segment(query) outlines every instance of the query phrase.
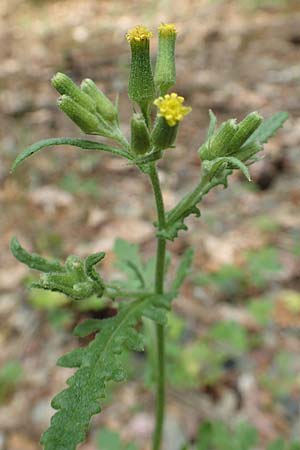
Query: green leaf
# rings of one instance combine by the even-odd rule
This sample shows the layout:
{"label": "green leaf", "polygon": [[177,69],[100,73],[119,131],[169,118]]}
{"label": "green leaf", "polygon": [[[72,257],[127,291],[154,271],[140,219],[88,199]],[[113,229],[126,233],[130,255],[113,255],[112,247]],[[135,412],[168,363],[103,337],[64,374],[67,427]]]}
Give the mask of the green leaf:
{"label": "green leaf", "polygon": [[105,428],[102,428],[98,433],[96,438],[97,448],[100,450],[137,450],[137,448],[134,443],[129,443],[126,445],[122,445],[121,439],[119,433],[110,430]]}
{"label": "green leaf", "polygon": [[178,238],[178,233],[180,230],[187,231],[188,229],[187,225],[183,221],[189,216],[193,214],[197,217],[200,217],[201,214],[199,208],[198,208],[194,205],[190,206],[192,207],[187,208],[183,211],[181,216],[178,220],[174,221],[168,221],[168,215],[167,217],[167,221],[165,229],[157,231],[157,235],[158,237],[162,237],[169,240],[173,241],[177,236]]}
{"label": "green leaf", "polygon": [[232,321],[223,321],[218,323],[211,328],[210,335],[220,346],[224,347],[228,347],[233,354],[239,355],[249,350],[249,342],[247,333],[245,329],[241,325],[236,322]]}
{"label": "green leaf", "polygon": [[269,280],[282,270],[282,264],[280,258],[280,254],[278,248],[272,247],[263,247],[263,248],[252,251],[247,252],[246,259],[247,257],[247,265],[248,275],[250,279],[251,283],[258,287],[262,287],[266,285]]}
{"label": "green leaf", "polygon": [[248,144],[251,142],[257,141],[261,144],[267,143],[270,138],[275,135],[276,131],[281,128],[289,116],[287,112],[278,112],[272,116],[268,119],[263,121],[262,123],[246,142],[244,145]]}
{"label": "green leaf", "polygon": [[121,382],[127,377],[119,355],[127,348],[134,351],[137,347],[136,342],[140,345],[141,335],[135,329],[137,322],[144,316],[154,315],[154,310],[156,310],[155,314],[160,323],[165,321],[166,313],[165,303],[170,300],[162,296],[151,297],[120,305],[119,313],[112,318],[99,321],[99,326],[101,330],[87,347],[76,349],[59,359],[58,364],[67,367],[75,367],[79,369],[67,381],[68,387],[54,398],[51,406],[59,411],[52,418],[50,428],[42,435],[41,442],[45,450],[75,450],[78,444],[84,441],[87,433],[91,417],[101,411],[100,403],[106,394],[106,384],[110,381]]}
{"label": "green leaf", "polygon": [[70,299],[65,295],[59,292],[54,292],[37,289],[29,291],[28,300],[31,305],[38,310],[54,311],[62,308],[62,307],[70,302]]}
{"label": "green leaf", "polygon": [[137,446],[135,444],[131,443],[130,443],[124,447],[124,450],[138,450]]}
{"label": "green leaf", "polygon": [[[230,156],[228,157],[223,157],[217,158],[212,161],[212,163],[215,163],[228,162],[231,167],[232,168],[237,167],[235,168],[239,168],[247,179],[249,181],[251,181],[251,179],[249,171],[246,165],[237,158],[235,157]],[[214,169],[214,164],[213,164],[212,169],[213,171]]]}
{"label": "green leaf", "polygon": [[188,274],[193,260],[194,254],[194,250],[191,248],[187,248],[182,257],[178,268],[172,285],[172,289],[177,292],[179,290]]}
{"label": "green leaf", "polygon": [[88,336],[88,335],[100,330],[102,326],[102,321],[98,319],[88,319],[83,322],[77,325],[74,330],[73,333],[74,335],[82,338]]}
{"label": "green leaf", "polygon": [[23,370],[21,365],[19,361],[15,360],[10,360],[3,364],[0,370],[0,405],[4,401],[13,393],[17,386],[17,385],[22,378],[23,374]]}
{"label": "green leaf", "polygon": [[255,446],[257,442],[258,436],[257,430],[252,426],[247,423],[243,422],[239,424],[238,424],[235,431],[236,449],[237,450],[252,450]]}
{"label": "green leaf", "polygon": [[[214,186],[221,185],[227,188],[227,177],[233,172],[229,169],[225,169],[219,177],[214,177],[210,178],[208,175],[203,177],[198,186],[190,193],[184,196],[176,206],[166,214],[166,224],[165,228],[157,232],[157,236],[173,241],[177,237],[180,230],[186,231],[188,228],[184,222],[187,217],[193,214],[197,217],[200,217],[200,211],[197,205],[202,199]],[[210,164],[212,162],[206,161]]]}
{"label": "green leaf", "polygon": [[288,450],[300,450],[300,442],[298,441],[294,441],[296,442],[293,442],[289,445]]}
{"label": "green leaf", "polygon": [[271,298],[267,298],[262,297],[258,298],[254,298],[249,300],[248,306],[247,308],[252,316],[255,318],[260,325],[265,326],[270,322],[272,321],[272,312],[274,308],[274,302]]}
{"label": "green leaf", "polygon": [[154,151],[150,153],[140,157],[136,158],[130,163],[128,164],[133,164],[140,165],[147,164],[151,162],[153,162],[161,158],[162,154],[162,151],[160,150],[156,151]]}
{"label": "green leaf", "polygon": [[200,427],[199,426],[198,437],[198,441],[197,450],[208,450],[210,447],[212,443],[213,435],[213,425],[212,423],[207,421],[207,422],[202,423]]}
{"label": "green leaf", "polygon": [[99,450],[121,450],[121,440],[119,434],[110,430],[106,429],[101,429],[103,430],[100,430],[97,436],[97,443]]}
{"label": "green leaf", "polygon": [[129,288],[141,287],[145,286],[144,271],[144,266],[139,253],[139,245],[130,243],[128,241],[121,239],[116,239],[113,250],[117,258],[117,267],[127,275],[126,287]]}
{"label": "green leaf", "polygon": [[52,146],[63,145],[68,145],[80,148],[83,150],[95,150],[107,152],[123,157],[132,161],[133,157],[127,151],[106,145],[99,142],[92,141],[74,138],[69,138],[57,138],[42,140],[32,145],[19,154],[13,163],[11,171],[15,171],[15,169],[29,157],[33,155],[38,152],[44,148]]}
{"label": "green leaf", "polygon": [[57,260],[50,261],[46,259],[35,253],[30,253],[25,250],[20,244],[17,238],[13,237],[10,243],[10,248],[12,253],[15,257],[17,259],[21,262],[25,264],[32,269],[38,270],[45,273],[54,272],[65,272],[64,268]]}
{"label": "green leaf", "polygon": [[273,442],[268,445],[267,450],[285,450],[286,448],[286,446],[284,440],[280,438]]}
{"label": "green leaf", "polygon": [[237,425],[236,429],[230,430],[224,423],[217,421],[213,422],[205,422],[200,426],[198,434],[198,443],[197,450],[253,450],[257,441],[257,430],[247,423],[241,423]]}
{"label": "green leaf", "polygon": [[211,138],[213,135],[214,134],[217,122],[217,119],[215,115],[211,109],[209,109],[210,124],[209,125],[207,136],[207,140]]}

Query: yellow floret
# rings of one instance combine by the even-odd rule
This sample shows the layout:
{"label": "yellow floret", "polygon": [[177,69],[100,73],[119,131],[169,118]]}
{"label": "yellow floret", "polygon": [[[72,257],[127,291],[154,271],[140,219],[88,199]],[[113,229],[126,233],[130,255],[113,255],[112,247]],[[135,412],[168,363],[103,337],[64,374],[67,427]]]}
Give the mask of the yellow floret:
{"label": "yellow floret", "polygon": [[175,25],[176,24],[170,23],[171,24],[167,24],[161,23],[158,29],[160,35],[166,36],[171,35],[175,35],[177,32]]}
{"label": "yellow floret", "polygon": [[180,121],[184,118],[184,116],[191,112],[192,108],[190,107],[183,106],[184,98],[175,93],[167,94],[163,97],[160,97],[155,100],[154,103],[158,108],[159,110],[158,116],[165,118],[169,126],[173,127]]}
{"label": "yellow floret", "polygon": [[153,35],[151,31],[147,29],[148,28],[142,25],[139,25],[135,27],[131,29],[130,29],[126,35],[126,38],[129,43],[136,42],[140,42],[145,40],[149,40]]}

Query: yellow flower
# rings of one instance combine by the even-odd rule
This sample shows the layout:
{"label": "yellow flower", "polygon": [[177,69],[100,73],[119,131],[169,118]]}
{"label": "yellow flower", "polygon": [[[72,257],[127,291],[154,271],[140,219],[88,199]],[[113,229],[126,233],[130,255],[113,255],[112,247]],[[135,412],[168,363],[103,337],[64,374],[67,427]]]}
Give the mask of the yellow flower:
{"label": "yellow flower", "polygon": [[171,24],[166,24],[162,23],[158,28],[159,34],[165,36],[171,35],[175,35],[177,32],[175,25],[176,24],[170,23]]}
{"label": "yellow flower", "polygon": [[126,35],[126,38],[129,43],[135,42],[139,42],[143,41],[148,40],[153,36],[152,32],[142,25],[139,25],[135,27],[131,29],[130,29]]}
{"label": "yellow flower", "polygon": [[183,106],[184,98],[175,93],[167,94],[163,97],[160,97],[155,100],[154,103],[159,109],[158,117],[164,117],[167,122],[169,126],[173,127],[180,121],[184,118],[184,116],[191,112],[192,108],[190,107]]}

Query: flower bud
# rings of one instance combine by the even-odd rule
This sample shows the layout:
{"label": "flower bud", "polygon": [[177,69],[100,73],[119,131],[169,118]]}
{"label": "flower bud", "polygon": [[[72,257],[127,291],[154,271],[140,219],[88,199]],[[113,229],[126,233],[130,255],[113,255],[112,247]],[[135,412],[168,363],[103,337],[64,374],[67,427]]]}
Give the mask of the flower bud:
{"label": "flower bud", "polygon": [[75,102],[87,110],[91,112],[95,112],[96,110],[95,103],[93,99],[91,99],[88,95],[81,91],[79,87],[66,75],[62,73],[58,72],[51,80],[53,86],[61,95],[65,95],[71,98]]}
{"label": "flower bud", "polygon": [[258,142],[259,141],[254,141],[241,147],[241,148],[234,156],[238,158],[241,162],[246,162],[257,153],[263,150],[263,145]]}
{"label": "flower bud", "polygon": [[117,119],[118,115],[118,111],[114,104],[110,101],[106,95],[101,91],[91,79],[84,79],[81,84],[81,90],[90,97],[94,101],[97,111],[102,117],[108,121],[113,121]]}
{"label": "flower bud", "polygon": [[153,103],[159,108],[158,118],[152,132],[151,137],[153,145],[159,150],[165,149],[169,147],[174,143],[176,136],[179,122],[191,111],[190,107],[183,106],[184,98],[175,93],[167,94],[163,97],[157,98]]}
{"label": "flower bud", "polygon": [[133,114],[131,122],[131,149],[136,155],[140,155],[145,153],[149,151],[150,147],[150,138],[148,129],[144,118],[142,114]]}
{"label": "flower bud", "polygon": [[154,78],[156,87],[160,89],[161,94],[164,95],[168,90],[171,87],[175,84],[176,79],[175,56],[175,52],[176,30],[174,24],[161,24],[159,27],[159,35],[158,52],[155,70],[155,74]]}
{"label": "flower bud", "polygon": [[151,65],[150,58],[149,44],[152,34],[145,26],[138,26],[128,31],[126,36],[131,48],[131,61],[129,81],[128,92],[129,98],[139,104],[142,110],[146,110],[148,106],[153,100],[155,97],[155,89]]}
{"label": "flower bud", "polygon": [[253,112],[246,116],[246,118],[242,120],[239,124],[236,132],[230,143],[229,148],[229,154],[231,155],[238,151],[241,147],[254,132],[260,125],[263,121],[263,117],[256,112]]}
{"label": "flower bud", "polygon": [[84,267],[83,262],[81,258],[75,255],[69,255],[66,260],[65,266],[68,271],[69,272],[75,275],[78,280],[85,280],[86,276],[84,271]]}
{"label": "flower bud", "polygon": [[158,118],[152,131],[151,136],[152,143],[156,150],[161,150],[166,149],[170,147],[174,144],[176,137],[178,129],[178,123],[173,126],[170,126],[164,117],[158,117]]}
{"label": "flower bud", "polygon": [[66,95],[64,95],[58,99],[58,105],[61,110],[67,114],[72,121],[78,125],[81,130],[88,134],[98,134],[100,130],[100,123],[96,116],[78,104],[70,97]]}
{"label": "flower bud", "polygon": [[235,119],[230,119],[222,124],[215,134],[204,144],[200,147],[199,152],[200,157],[202,161],[207,160],[211,160],[215,159],[219,157],[226,156],[226,150],[228,146],[236,132],[238,128]]}

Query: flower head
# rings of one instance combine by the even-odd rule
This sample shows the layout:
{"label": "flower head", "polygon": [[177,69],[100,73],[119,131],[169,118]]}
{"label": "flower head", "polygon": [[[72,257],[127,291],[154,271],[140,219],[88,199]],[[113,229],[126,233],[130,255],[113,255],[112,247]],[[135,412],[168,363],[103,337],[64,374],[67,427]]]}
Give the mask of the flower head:
{"label": "flower head", "polygon": [[172,127],[176,125],[180,121],[184,118],[184,116],[191,112],[192,108],[190,107],[183,106],[184,98],[175,93],[167,94],[163,97],[160,97],[155,100],[154,103],[159,109],[158,117],[164,117],[169,126]]}
{"label": "flower head", "polygon": [[163,36],[175,35],[177,34],[177,30],[176,29],[175,24],[171,23],[170,24],[166,24],[162,23],[158,28],[159,34]]}
{"label": "flower head", "polygon": [[139,42],[143,41],[148,40],[153,36],[152,32],[146,27],[142,25],[139,25],[129,30],[126,35],[126,38],[129,43]]}
{"label": "flower head", "polygon": [[149,105],[156,96],[153,75],[150,58],[150,39],[153,35],[145,26],[139,25],[128,31],[126,35],[127,40],[130,44],[131,52],[131,60],[129,80],[128,91],[129,98],[133,101],[139,104],[142,110],[146,111]]}

